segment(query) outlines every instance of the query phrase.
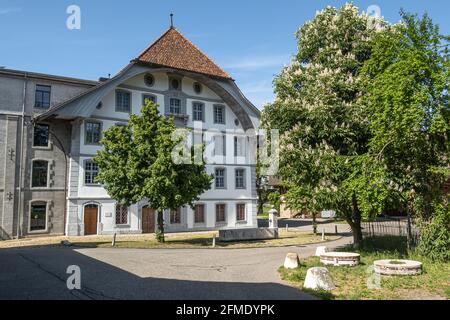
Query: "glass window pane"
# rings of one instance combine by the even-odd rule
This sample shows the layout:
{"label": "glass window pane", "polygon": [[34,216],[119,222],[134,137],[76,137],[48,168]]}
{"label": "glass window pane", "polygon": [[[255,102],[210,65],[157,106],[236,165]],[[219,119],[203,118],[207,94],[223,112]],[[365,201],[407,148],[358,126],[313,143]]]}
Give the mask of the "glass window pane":
{"label": "glass window pane", "polygon": [[30,215],[30,230],[31,232],[36,231],[42,231],[46,230],[46,221],[47,207],[46,203],[42,203],[38,202],[40,203],[33,203],[31,204]]}
{"label": "glass window pane", "polygon": [[35,188],[46,188],[47,186],[48,174],[48,162],[46,161],[33,161],[32,166],[32,187]]}
{"label": "glass window pane", "polygon": [[44,125],[37,124],[34,128],[33,146],[36,147],[48,147],[49,143],[49,127],[48,125]]}

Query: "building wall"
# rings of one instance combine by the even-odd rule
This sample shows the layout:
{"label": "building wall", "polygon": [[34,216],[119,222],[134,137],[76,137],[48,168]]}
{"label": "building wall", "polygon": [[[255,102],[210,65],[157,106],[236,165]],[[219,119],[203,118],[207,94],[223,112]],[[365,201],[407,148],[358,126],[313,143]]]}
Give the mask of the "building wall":
{"label": "building wall", "polygon": [[[175,96],[184,100],[186,114],[189,118],[183,126],[193,128],[199,126],[192,121],[193,117],[192,103],[195,101],[204,103],[205,109],[205,120],[202,124],[200,129],[204,131],[214,129],[222,133],[234,133],[235,129],[240,135],[244,134],[242,127],[231,109],[223,100],[204,84],[201,94],[196,94],[193,88],[194,80],[186,77],[182,78],[182,92],[174,92],[169,89],[169,76],[164,73],[154,73],[155,84],[151,87],[146,86],[143,74],[131,78],[106,94],[102,100],[100,109],[96,107],[89,119],[73,123],[71,173],[70,178],[69,215],[68,234],[73,235],[84,235],[84,207],[88,204],[99,204],[98,234],[121,233],[140,233],[142,224],[142,208],[146,203],[137,204],[129,207],[129,223],[124,226],[115,226],[115,202],[111,200],[104,188],[100,186],[84,185],[84,164],[87,160],[91,160],[102,147],[98,145],[90,145],[85,143],[85,121],[97,121],[101,123],[103,131],[119,123],[126,123],[129,119],[129,113],[116,112],[115,101],[116,90],[125,90],[131,93],[132,114],[140,114],[144,94],[152,94],[157,97],[160,112],[164,115],[167,109],[168,96]],[[219,165],[208,164],[206,168],[208,173],[214,174],[216,167],[226,168],[227,187],[223,189],[215,189],[214,182],[211,189],[202,195],[199,203],[205,204],[206,223],[199,225],[194,224],[194,217],[193,210],[188,207],[182,209],[182,224],[170,225],[169,212],[165,212],[166,232],[172,232],[194,230],[211,230],[220,228],[257,227],[256,208],[257,198],[255,185],[256,179],[256,169],[254,165],[248,163],[250,156],[250,148],[246,148],[246,153],[244,157],[234,158],[234,136],[230,135],[227,139],[227,157],[209,157]],[[227,208],[227,224],[216,225],[215,205],[225,203]],[[246,189],[235,189],[235,171],[238,167],[246,170]],[[225,124],[214,124],[213,111],[214,105],[224,105],[226,119]],[[236,222],[236,203],[246,204],[248,220],[243,223]],[[255,116],[256,127],[258,120]],[[204,141],[208,145],[210,141]]]}
{"label": "building wall", "polygon": [[[37,84],[51,85],[51,106],[71,98],[93,86],[86,83],[77,83],[60,79],[56,77],[41,76],[6,70],[0,70],[0,214],[0,238],[7,239],[16,237],[18,233],[22,236],[52,234],[64,234],[65,188],[66,162],[63,150],[70,148],[70,127],[64,121],[60,121],[48,123],[54,135],[50,135],[50,147],[46,149],[33,148],[33,126],[31,121],[33,116],[44,111],[34,109],[35,99],[35,89]],[[46,159],[51,163],[49,175],[50,181],[48,188],[40,189],[31,189],[31,168],[33,159]],[[35,201],[42,201],[47,203],[47,227],[45,231],[34,233],[29,231],[30,204]],[[21,137],[23,128],[24,133],[23,146]],[[22,176],[20,172],[20,162],[22,162]]]}

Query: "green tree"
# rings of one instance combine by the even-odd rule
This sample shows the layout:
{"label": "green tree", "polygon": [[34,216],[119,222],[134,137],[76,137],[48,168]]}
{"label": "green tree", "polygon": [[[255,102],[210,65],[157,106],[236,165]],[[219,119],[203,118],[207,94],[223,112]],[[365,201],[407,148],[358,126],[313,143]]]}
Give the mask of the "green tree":
{"label": "green tree", "polygon": [[150,102],[142,108],[141,115],[131,115],[128,125],[124,126],[113,126],[105,132],[102,142],[104,149],[98,152],[94,160],[100,168],[97,181],[103,184],[109,195],[121,204],[128,205],[139,202],[143,200],[148,201],[149,205],[157,211],[158,217],[158,224],[157,239],[161,242],[165,242],[163,212],[167,209],[175,210],[187,204],[192,206],[206,190],[211,189],[212,177],[206,173],[204,161],[195,161],[194,146],[185,158],[188,162],[178,163],[173,158],[174,150],[185,143],[183,137],[175,134],[174,120],[159,114],[157,107],[154,103]]}
{"label": "green tree", "polygon": [[338,9],[329,7],[318,13],[313,20],[304,24],[297,33],[299,53],[274,81],[276,96],[275,102],[266,106],[263,113],[262,121],[264,128],[279,129],[281,134],[280,153],[280,176],[288,189],[287,200],[290,205],[307,203],[307,209],[312,212],[319,212],[325,209],[333,209],[347,221],[352,228],[355,246],[362,242],[361,221],[362,215],[373,212],[360,207],[358,200],[360,189],[360,174],[367,155],[370,136],[369,123],[364,109],[358,101],[362,94],[360,70],[371,54],[371,40],[378,27],[385,25],[383,21],[359,14],[358,9],[349,3]]}
{"label": "green tree", "polygon": [[[402,12],[403,21],[378,33],[373,39],[373,50],[371,58],[366,62],[362,72],[366,94],[362,99],[367,107],[371,126],[372,137],[370,141],[370,148],[375,166],[379,168],[379,177],[384,176],[384,189],[399,200],[402,206],[408,210],[409,214],[421,220],[423,226],[432,220],[438,204],[448,203],[448,196],[443,195],[443,185],[450,177],[449,153],[450,123],[449,90],[450,75],[449,52],[449,38],[441,35],[438,28],[426,14],[422,18]],[[448,224],[443,226],[449,233]]]}

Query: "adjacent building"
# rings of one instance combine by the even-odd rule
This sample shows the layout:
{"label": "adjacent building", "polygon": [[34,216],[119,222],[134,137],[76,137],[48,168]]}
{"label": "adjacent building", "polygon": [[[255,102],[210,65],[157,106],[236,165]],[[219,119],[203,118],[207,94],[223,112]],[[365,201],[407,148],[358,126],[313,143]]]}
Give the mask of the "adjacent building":
{"label": "adjacent building", "polygon": [[[3,239],[21,236],[66,234],[70,236],[121,233],[154,233],[156,226],[155,212],[146,201],[127,207],[119,206],[95,180],[99,168],[92,159],[101,147],[102,132],[112,126],[127,124],[130,114],[138,114],[146,99],[158,103],[161,114],[174,117],[177,127],[196,129],[192,136],[192,143],[212,144],[213,153],[206,170],[215,177],[211,190],[204,193],[195,208],[185,207],[164,213],[167,232],[216,230],[223,228],[244,228],[257,226],[257,214],[256,171],[249,137],[245,133],[259,128],[259,110],[247,100],[230,76],[175,29],[172,27],[112,78],[91,81],[10,70],[0,69],[0,167],[0,232]],[[208,133],[212,128],[217,132],[212,135]]]}

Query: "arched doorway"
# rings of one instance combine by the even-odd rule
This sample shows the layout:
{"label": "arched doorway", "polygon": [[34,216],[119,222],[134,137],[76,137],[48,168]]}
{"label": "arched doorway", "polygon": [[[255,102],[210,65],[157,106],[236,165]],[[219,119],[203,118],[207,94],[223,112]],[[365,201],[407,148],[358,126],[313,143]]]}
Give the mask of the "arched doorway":
{"label": "arched doorway", "polygon": [[155,226],[156,228],[155,221],[155,210],[150,208],[147,206],[142,208],[142,232],[145,234],[151,233],[155,233]]}
{"label": "arched doorway", "polygon": [[89,204],[84,207],[84,235],[97,235],[97,231],[98,217],[99,209],[98,205],[93,204]]}

